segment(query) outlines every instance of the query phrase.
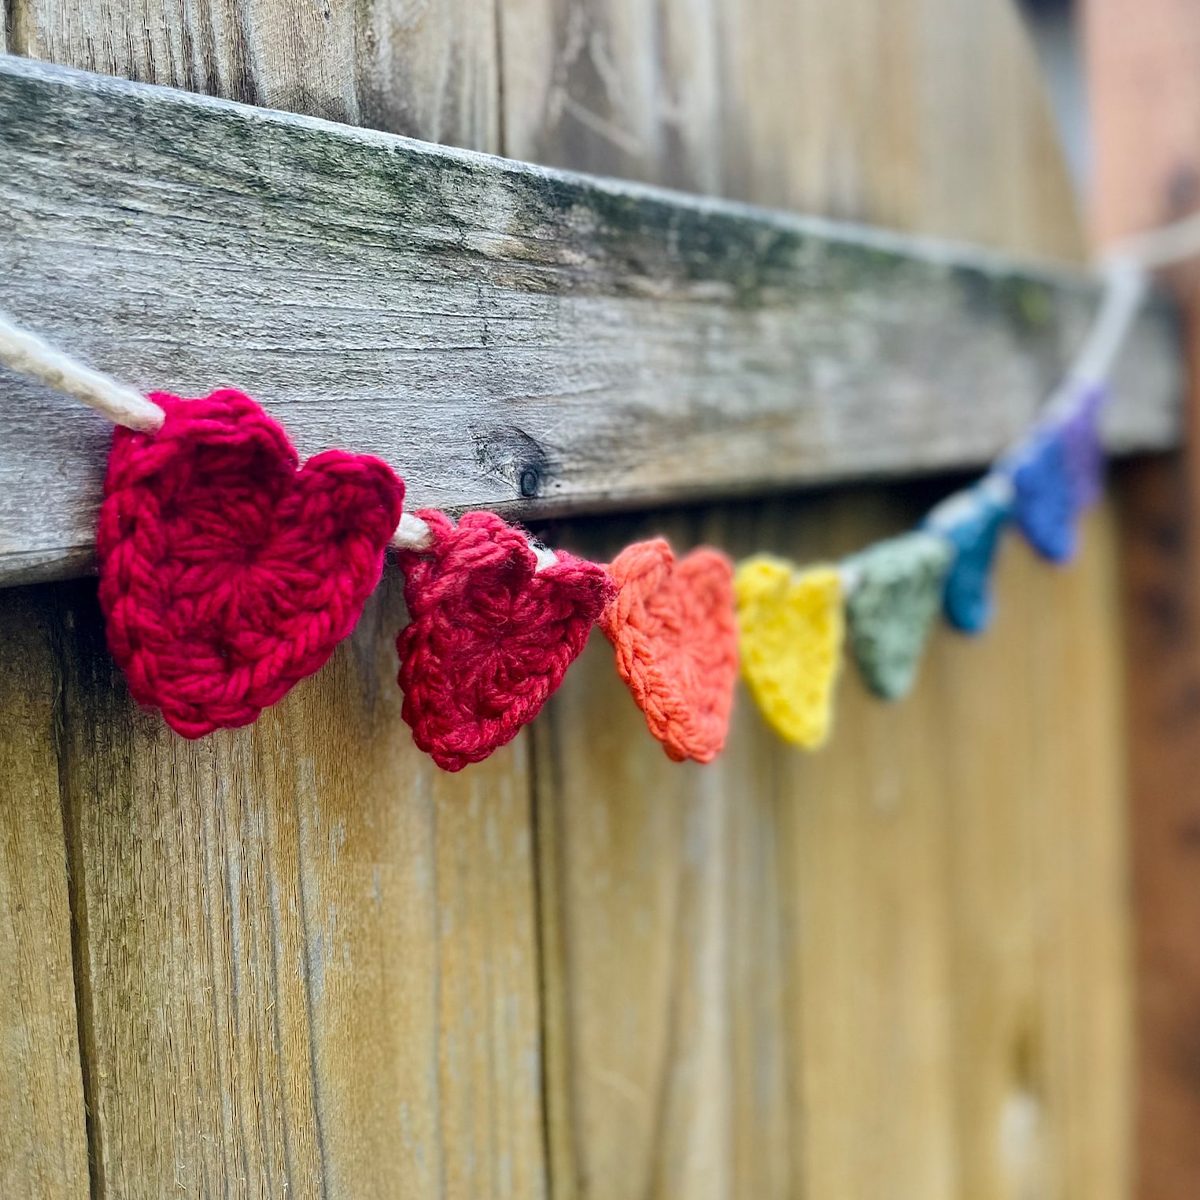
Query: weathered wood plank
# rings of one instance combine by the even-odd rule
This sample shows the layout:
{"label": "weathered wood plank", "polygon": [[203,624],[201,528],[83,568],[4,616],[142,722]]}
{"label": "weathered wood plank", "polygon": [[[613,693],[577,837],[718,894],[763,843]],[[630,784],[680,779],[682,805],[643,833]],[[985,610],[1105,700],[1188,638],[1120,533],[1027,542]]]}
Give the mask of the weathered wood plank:
{"label": "weathered wood plank", "polygon": [[[23,320],[137,386],[194,394],[228,382],[252,392],[288,423],[305,453],[336,443],[385,456],[409,478],[413,503],[498,506],[525,515],[955,466],[987,459],[1028,420],[1078,339],[1094,297],[1083,279],[802,219],[562,173],[6,58],[0,66],[0,197],[7,225],[0,247],[0,302]],[[103,421],[56,396],[5,375],[8,403],[23,415],[0,447],[0,580],[77,571],[88,559],[105,435]],[[1141,321],[1123,365],[1123,400],[1111,411],[1110,440],[1117,450],[1172,443],[1178,380],[1169,320],[1157,309]]]}
{"label": "weathered wood plank", "polygon": [[89,1195],[88,1154],[72,960],[71,916],[55,731],[61,671],[53,645],[54,601],[46,590],[19,589],[0,595],[0,1022],[0,1195],[45,1200],[59,1197],[82,1200]]}
{"label": "weathered wood plank", "polygon": [[71,585],[64,709],[65,802],[83,939],[84,1031],[96,1196],[192,1195],[434,1198],[489,1195],[520,1200],[543,1195],[539,1012],[527,756],[523,739],[466,777],[444,775],[414,749],[401,718],[390,645],[403,616],[399,585],[392,580],[327,668],[249,729],[185,744],[152,716],[134,712],[106,651],[92,583]]}

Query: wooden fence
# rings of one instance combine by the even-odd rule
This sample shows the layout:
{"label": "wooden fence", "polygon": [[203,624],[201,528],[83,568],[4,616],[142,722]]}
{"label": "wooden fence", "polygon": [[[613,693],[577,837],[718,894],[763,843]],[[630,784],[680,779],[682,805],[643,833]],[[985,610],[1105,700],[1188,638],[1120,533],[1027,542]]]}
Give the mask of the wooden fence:
{"label": "wooden fence", "polygon": [[[1113,515],[1106,507],[1089,521],[1082,561],[1060,573],[1004,549],[997,628],[978,644],[939,633],[911,700],[881,706],[846,673],[832,747],[808,758],[774,741],[743,695],[726,757],[706,770],[667,763],[595,641],[537,724],[485,765],[447,777],[413,749],[400,718],[391,644],[404,616],[394,572],[332,663],[249,729],[185,744],[133,707],[105,651],[93,580],[41,583],[0,592],[0,1035],[0,1196],[23,1196],[782,1197],[921,1199],[1128,1196],[1131,1103],[1123,714]],[[308,439],[385,452],[429,500],[506,502],[517,513],[612,501],[613,477],[637,454],[627,502],[746,490],[755,418],[779,433],[791,365],[813,358],[803,318],[827,320],[830,359],[844,363],[853,329],[834,307],[849,297],[874,342],[849,382],[814,381],[801,398],[816,440],[775,441],[751,497],[547,525],[552,541],[603,558],[642,533],[813,559],[906,527],[949,480],[797,493],[785,487],[855,475],[966,466],[1027,415],[1079,326],[1087,296],[1061,274],[1022,277],[1041,321],[1013,306],[1009,270],[881,255],[906,293],[842,272],[862,250],[803,223],[528,170],[179,97],[150,105],[144,92],[7,62],[0,71],[0,151],[38,183],[3,172],[0,298],[143,386],[233,382],[259,393]],[[1007,0],[664,0],[498,0],[498,4],[243,0],[159,7],[149,0],[7,0],[9,53],[650,184],[864,222],[1068,264],[1079,256],[1080,224],[1028,45]],[[0,557],[9,580],[75,572],[86,559],[97,427],[5,377],[10,410],[32,414],[1,446]],[[1131,362],[1153,403],[1121,409],[1113,432],[1140,446],[1170,438],[1173,376],[1161,368],[1161,315],[1150,316]],[[397,185],[419,173],[431,182],[475,171],[474,212],[447,233],[448,207]],[[495,428],[497,382],[538,426],[542,459]],[[504,297],[471,292],[491,279],[524,296],[515,326],[487,327],[486,376],[469,358]],[[632,265],[595,230],[597,204],[632,205]],[[581,393],[563,403],[572,343],[605,327],[622,340],[580,363]],[[734,261],[705,251],[702,237],[729,221],[763,235]],[[534,228],[585,266],[537,284],[548,247],[511,246]],[[413,337],[429,299],[451,302],[452,328],[396,346],[395,328]],[[666,288],[661,326],[622,289],[628,276]],[[646,214],[658,204],[688,214],[668,255]],[[440,238],[455,287],[437,294],[419,266]],[[739,280],[778,287],[765,316],[736,307]],[[723,344],[702,370],[685,351],[703,328]],[[827,265],[828,292],[807,292],[805,255]],[[520,392],[520,348],[549,356]],[[316,141],[349,168],[331,191]],[[222,243],[221,186],[239,217]],[[339,288],[354,299],[338,327],[328,321]],[[775,367],[753,370],[763,330]],[[463,227],[486,234],[463,263]],[[570,302],[587,269],[590,306]]]}

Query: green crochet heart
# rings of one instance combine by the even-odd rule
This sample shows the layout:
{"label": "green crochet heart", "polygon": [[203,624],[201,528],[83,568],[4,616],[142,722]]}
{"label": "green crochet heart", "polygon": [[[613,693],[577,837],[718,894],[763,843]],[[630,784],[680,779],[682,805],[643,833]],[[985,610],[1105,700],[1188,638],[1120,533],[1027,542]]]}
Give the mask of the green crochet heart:
{"label": "green crochet heart", "polygon": [[884,699],[901,699],[912,687],[921,653],[941,600],[944,581],[953,553],[945,538],[920,530],[873,546],[845,562],[855,580],[847,600],[848,632],[852,650],[867,687]]}

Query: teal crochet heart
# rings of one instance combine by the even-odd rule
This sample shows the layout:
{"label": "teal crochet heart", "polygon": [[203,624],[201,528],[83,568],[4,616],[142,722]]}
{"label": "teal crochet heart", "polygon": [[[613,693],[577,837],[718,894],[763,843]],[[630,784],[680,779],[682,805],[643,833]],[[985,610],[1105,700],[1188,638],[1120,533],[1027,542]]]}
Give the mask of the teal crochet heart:
{"label": "teal crochet heart", "polygon": [[851,647],[867,687],[884,699],[899,699],[907,693],[914,682],[920,655],[941,601],[944,582],[953,552],[946,538],[923,530],[877,544],[846,561],[854,582],[847,601],[847,620]]}
{"label": "teal crochet heart", "polygon": [[983,632],[991,622],[993,610],[991,575],[1001,535],[1009,521],[1011,506],[982,486],[954,495],[935,509],[925,523],[926,530],[943,535],[951,544],[953,557],[944,584],[942,606],[947,621],[960,632],[975,634]]}

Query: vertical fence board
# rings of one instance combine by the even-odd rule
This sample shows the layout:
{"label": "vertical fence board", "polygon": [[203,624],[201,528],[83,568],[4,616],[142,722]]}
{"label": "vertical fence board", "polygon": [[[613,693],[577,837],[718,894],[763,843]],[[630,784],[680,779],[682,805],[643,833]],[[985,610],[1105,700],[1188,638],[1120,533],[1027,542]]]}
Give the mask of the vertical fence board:
{"label": "vertical fence board", "polygon": [[[796,1191],[803,1196],[869,1197],[887,1194],[945,1200],[958,1196],[957,1101],[952,1089],[954,984],[947,930],[950,897],[946,876],[951,850],[942,748],[928,671],[903,705],[884,706],[866,695],[849,662],[839,684],[832,744],[812,757],[773,743],[769,731],[755,729],[760,754],[773,759],[772,791],[778,816],[779,866],[785,905],[783,960],[790,1021],[801,1035],[788,1054],[789,1136],[798,1149]],[[839,497],[821,504],[765,512],[745,540],[760,540],[800,562],[828,560],[895,530],[917,509],[894,493],[888,497]],[[748,696],[743,696],[742,731],[758,720]],[[971,1056],[983,1048],[964,1044],[960,1052]]]}
{"label": "vertical fence board", "polygon": [[1051,258],[1077,258],[1081,252],[1080,230],[1063,157],[1048,112],[1044,89],[1011,0],[898,0],[829,4],[822,0],[723,0],[719,7],[722,62],[722,192],[735,197],[979,243]]}
{"label": "vertical fence board", "polygon": [[[770,794],[754,765],[736,752],[708,769],[669,764],[614,674],[607,646],[598,637],[573,672],[537,737],[538,806],[547,1007],[548,1113],[554,1191],[562,1196],[786,1196],[792,1183],[783,1061],[787,1040],[777,964]],[[505,0],[503,7],[506,153],[698,190],[717,191],[722,177],[718,6],[700,1],[656,6],[564,0]],[[584,533],[590,553],[609,558],[622,543],[662,527],[611,525]],[[720,510],[669,527],[682,547],[702,536],[726,545]]]}
{"label": "vertical fence board", "polygon": [[59,671],[52,645],[52,594],[48,588],[0,592],[0,819],[0,1053],[0,1196],[39,1198],[81,1198],[88,1195],[87,1145],[72,963],[71,917],[54,727]]}
{"label": "vertical fence board", "polygon": [[1127,1198],[1132,1182],[1132,1042],[1127,784],[1123,661],[1116,532],[1111,504],[1087,525],[1088,551],[1074,569],[1061,574],[1034,564],[1040,578],[1026,590],[1021,632],[1033,645],[1031,681],[1025,692],[1034,723],[1033,758],[1037,773],[1029,820],[1035,834],[1034,940],[1038,953],[1040,1030],[1031,1072],[1044,1077],[1048,1131],[1055,1147],[1047,1190],[1053,1194]]}

